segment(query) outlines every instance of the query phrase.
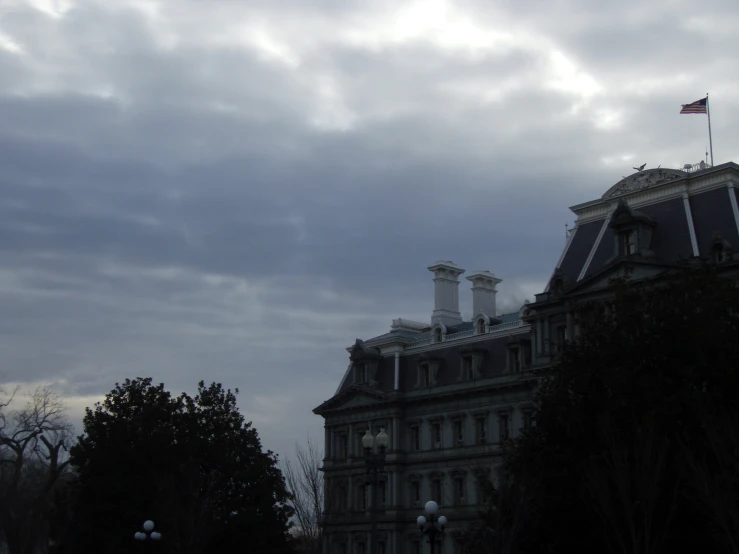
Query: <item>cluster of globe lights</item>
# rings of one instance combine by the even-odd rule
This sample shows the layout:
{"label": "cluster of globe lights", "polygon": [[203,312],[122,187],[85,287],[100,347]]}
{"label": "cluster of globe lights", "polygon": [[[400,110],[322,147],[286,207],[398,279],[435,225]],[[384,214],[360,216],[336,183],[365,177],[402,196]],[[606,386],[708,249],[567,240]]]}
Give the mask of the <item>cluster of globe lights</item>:
{"label": "cluster of globe lights", "polygon": [[[135,540],[145,540],[149,538],[153,540],[159,540],[161,537],[161,533],[155,532],[153,531],[154,527],[154,521],[148,520],[142,525],[146,533],[142,532],[136,532],[134,536]],[[147,538],[147,533],[149,534]]]}
{"label": "cluster of globe lights", "polygon": [[[425,511],[429,516],[433,516],[437,514],[438,510],[438,505],[434,500],[428,501],[425,505]],[[437,521],[438,525],[442,528],[447,525],[447,517],[443,515],[438,517]],[[417,525],[422,528],[427,522],[426,518],[422,515],[417,518]]]}

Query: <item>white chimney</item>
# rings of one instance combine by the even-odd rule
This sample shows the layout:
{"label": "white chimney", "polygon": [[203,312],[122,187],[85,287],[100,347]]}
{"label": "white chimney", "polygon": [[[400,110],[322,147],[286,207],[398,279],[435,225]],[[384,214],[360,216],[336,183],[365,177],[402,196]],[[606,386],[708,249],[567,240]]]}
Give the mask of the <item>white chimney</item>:
{"label": "white chimney", "polygon": [[496,285],[502,281],[489,271],[475,271],[465,278],[473,284],[471,289],[473,293],[473,311],[472,316],[473,318],[482,312],[489,317],[496,317]]}
{"label": "white chimney", "polygon": [[465,270],[459,267],[450,261],[438,261],[433,265],[426,268],[434,273],[435,295],[435,306],[432,315],[432,324],[438,322],[446,326],[455,326],[463,322],[459,309],[459,295],[458,288],[459,282],[458,278]]}

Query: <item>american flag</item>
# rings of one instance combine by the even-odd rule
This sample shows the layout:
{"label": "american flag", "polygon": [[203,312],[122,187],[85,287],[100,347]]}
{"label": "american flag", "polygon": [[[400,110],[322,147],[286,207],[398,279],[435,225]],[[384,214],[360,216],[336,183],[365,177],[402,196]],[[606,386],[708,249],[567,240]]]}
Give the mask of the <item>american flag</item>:
{"label": "american flag", "polygon": [[680,114],[707,114],[707,97],[689,104],[682,105],[682,110],[681,108]]}

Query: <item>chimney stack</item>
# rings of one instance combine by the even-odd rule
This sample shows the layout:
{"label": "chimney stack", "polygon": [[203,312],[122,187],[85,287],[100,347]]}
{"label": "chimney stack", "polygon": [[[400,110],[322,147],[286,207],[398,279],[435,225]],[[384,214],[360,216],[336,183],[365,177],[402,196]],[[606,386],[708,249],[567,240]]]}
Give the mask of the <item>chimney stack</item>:
{"label": "chimney stack", "polygon": [[440,322],[445,326],[457,326],[463,322],[459,309],[459,295],[458,288],[459,282],[458,278],[465,270],[459,267],[450,261],[438,261],[433,265],[426,268],[434,273],[435,297],[435,306],[432,315],[432,323]]}
{"label": "chimney stack", "polygon": [[473,318],[482,312],[486,315],[491,318],[496,316],[496,302],[495,297],[497,293],[496,289],[496,285],[502,281],[489,271],[475,271],[465,278],[473,284],[471,289],[473,293],[473,311],[472,316]]}

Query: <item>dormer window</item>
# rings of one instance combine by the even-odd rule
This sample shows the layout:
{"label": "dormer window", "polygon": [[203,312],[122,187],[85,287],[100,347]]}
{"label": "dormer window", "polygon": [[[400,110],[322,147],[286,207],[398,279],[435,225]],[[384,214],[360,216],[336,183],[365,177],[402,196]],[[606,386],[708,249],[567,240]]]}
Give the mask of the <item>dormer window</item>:
{"label": "dormer window", "polygon": [[481,318],[477,320],[476,331],[477,334],[484,334],[486,330],[485,327],[486,327],[484,319]]}
{"label": "dormer window", "polygon": [[619,233],[619,252],[621,256],[629,256],[635,253],[636,249],[634,237],[634,232],[631,230],[627,230]]}
{"label": "dormer window", "polygon": [[355,383],[360,384],[369,384],[369,369],[366,363],[355,363],[354,372],[355,370]]}
{"label": "dormer window", "polygon": [[441,328],[436,328],[434,331],[434,342],[438,342],[437,343],[442,341],[442,332]]}
{"label": "dormer window", "polygon": [[718,243],[713,246],[712,251],[712,259],[714,263],[721,263],[725,260],[725,256],[723,244]]}
{"label": "dormer window", "polygon": [[653,233],[656,223],[648,216],[630,208],[623,198],[612,215],[610,226],[614,233],[615,249],[613,257],[607,263],[618,257],[625,257],[639,254],[644,257],[654,257],[654,252],[650,248]]}

